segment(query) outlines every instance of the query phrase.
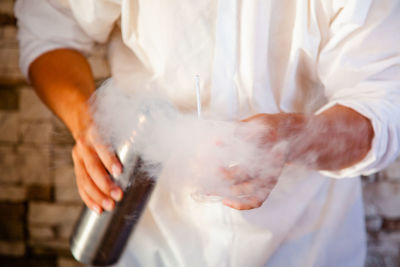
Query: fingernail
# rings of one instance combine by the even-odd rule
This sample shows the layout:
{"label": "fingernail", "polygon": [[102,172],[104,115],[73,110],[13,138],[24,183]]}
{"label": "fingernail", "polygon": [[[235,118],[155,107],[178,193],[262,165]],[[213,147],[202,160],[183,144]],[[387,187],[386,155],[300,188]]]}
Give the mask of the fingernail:
{"label": "fingernail", "polygon": [[121,166],[120,166],[117,164],[113,164],[112,167],[112,175],[115,177],[119,176],[122,172]]}
{"label": "fingernail", "polygon": [[98,206],[96,205],[92,207],[93,211],[95,211],[99,216],[101,213],[101,208]]}
{"label": "fingernail", "polygon": [[122,198],[122,194],[121,190],[117,189],[113,189],[110,194],[111,194],[111,197],[116,201],[120,201]]}
{"label": "fingernail", "polygon": [[107,199],[105,199],[104,201],[103,199],[102,205],[104,208],[105,209],[109,211],[111,211],[113,208],[113,204],[111,200]]}

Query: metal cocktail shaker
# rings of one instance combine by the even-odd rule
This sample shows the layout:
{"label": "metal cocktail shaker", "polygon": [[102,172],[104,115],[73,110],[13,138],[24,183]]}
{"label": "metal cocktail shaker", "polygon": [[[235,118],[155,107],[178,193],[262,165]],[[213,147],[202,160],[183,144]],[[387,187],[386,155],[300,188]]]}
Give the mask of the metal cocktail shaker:
{"label": "metal cocktail shaker", "polygon": [[124,192],[124,198],[119,202],[117,202],[115,207],[111,212],[105,211],[100,215],[89,209],[85,206],[75,226],[70,242],[70,248],[75,259],[82,263],[89,265],[105,266],[113,264],[117,262],[124,248],[133,229],[139,220],[155,184],[155,180],[143,171],[141,158],[133,151],[133,141],[129,140],[118,149],[117,153],[124,167],[123,173],[119,176],[114,178],[116,183],[121,187]]}

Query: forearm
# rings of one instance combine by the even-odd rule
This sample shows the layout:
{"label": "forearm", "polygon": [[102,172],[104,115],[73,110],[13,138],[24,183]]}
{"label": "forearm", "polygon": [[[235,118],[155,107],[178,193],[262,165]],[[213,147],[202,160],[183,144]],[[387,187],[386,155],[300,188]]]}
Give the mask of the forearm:
{"label": "forearm", "polygon": [[355,164],[363,159],[367,154],[371,147],[374,132],[370,121],[359,113],[349,108],[343,106],[337,105],[316,116],[314,116],[304,121],[302,130],[293,134],[290,143],[290,147],[288,153],[288,160],[292,162],[299,162],[319,170],[340,170]]}
{"label": "forearm", "polygon": [[116,177],[122,173],[122,165],[110,146],[102,141],[92,120],[88,104],[88,100],[95,90],[95,83],[88,62],[81,53],[68,49],[61,49],[49,52],[36,59],[31,65],[29,71],[29,76],[38,95],[57,116],[61,118],[70,130],[74,137],[76,142],[72,152],[76,178],[79,194],[88,207],[100,213],[104,210],[113,210],[115,202],[121,200],[123,192],[110,178],[109,173],[111,173]]}
{"label": "forearm", "polygon": [[75,50],[67,49],[60,49],[45,53],[39,57],[30,65],[29,74],[31,81],[35,90],[44,103],[65,123],[70,130],[75,138],[85,126],[89,117],[87,114],[87,101],[95,89],[95,85],[92,73],[89,65],[84,56]]}

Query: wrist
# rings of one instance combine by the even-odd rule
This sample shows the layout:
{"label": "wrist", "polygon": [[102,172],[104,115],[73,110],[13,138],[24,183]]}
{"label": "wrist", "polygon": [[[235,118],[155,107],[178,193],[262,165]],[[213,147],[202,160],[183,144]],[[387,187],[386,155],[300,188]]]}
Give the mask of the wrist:
{"label": "wrist", "polygon": [[291,142],[292,139],[298,136],[304,132],[306,128],[308,121],[308,120],[305,115],[298,113],[282,113],[280,114],[276,114],[280,117],[279,122],[277,125],[277,129],[278,141],[287,141]]}
{"label": "wrist", "polygon": [[85,103],[85,104],[82,105],[76,110],[71,128],[71,133],[75,140],[76,140],[85,133],[88,128],[92,123],[92,117],[90,113],[90,109],[89,105]]}
{"label": "wrist", "polygon": [[92,122],[92,117],[90,108],[90,104],[86,101],[76,101],[73,105],[69,105],[69,110],[67,110],[60,116],[67,127],[73,136],[74,140],[76,140],[83,135],[86,130]]}
{"label": "wrist", "polygon": [[335,106],[330,109],[320,114],[310,117],[307,121],[303,130],[296,136],[290,138],[288,161],[306,166],[313,169],[320,170],[331,170],[331,171],[343,169],[355,164],[364,158],[370,149],[373,136],[373,130],[370,121],[352,109],[342,106]]}

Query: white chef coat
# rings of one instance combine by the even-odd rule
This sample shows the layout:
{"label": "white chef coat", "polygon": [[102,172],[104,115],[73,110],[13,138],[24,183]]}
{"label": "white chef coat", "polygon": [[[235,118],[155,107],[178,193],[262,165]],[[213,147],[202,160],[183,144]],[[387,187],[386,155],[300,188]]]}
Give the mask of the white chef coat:
{"label": "white chef coat", "polygon": [[42,53],[53,49],[69,47],[89,54],[94,42],[110,42],[109,58],[112,74],[122,87],[136,87],[132,73],[143,73],[161,81],[169,98],[179,106],[188,108],[195,106],[194,76],[200,74],[203,105],[227,118],[238,119],[257,113],[297,112],[316,113],[338,104],[350,107],[371,120],[374,131],[372,148],[364,160],[353,166],[336,172],[301,171],[292,166],[286,167],[275,189],[260,208],[247,211],[238,211],[216,203],[197,202],[182,191],[168,192],[162,183],[158,184],[146,211],[118,265],[127,266],[363,266],[365,255],[365,239],[359,175],[373,173],[388,165],[398,155],[400,136],[400,0],[296,0],[221,0],[217,1],[101,0],[18,0],[15,9],[18,20],[21,52],[20,62],[23,73],[27,75],[29,64]]}

